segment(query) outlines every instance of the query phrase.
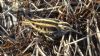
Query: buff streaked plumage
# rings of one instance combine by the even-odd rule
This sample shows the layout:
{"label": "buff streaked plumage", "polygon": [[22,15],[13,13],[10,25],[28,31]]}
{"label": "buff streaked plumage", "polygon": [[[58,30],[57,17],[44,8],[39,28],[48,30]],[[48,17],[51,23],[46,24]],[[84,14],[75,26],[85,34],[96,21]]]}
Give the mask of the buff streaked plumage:
{"label": "buff streaked plumage", "polygon": [[[56,38],[57,36],[57,38],[67,33],[67,32],[73,30],[71,31],[75,31],[76,30],[72,29],[69,23],[58,20],[54,19],[48,19],[50,18],[46,19],[26,19],[23,21],[21,22],[25,25],[27,25],[32,27],[33,29],[34,30],[40,33],[44,34],[52,38]],[[53,37],[51,37],[51,36],[52,36]]]}

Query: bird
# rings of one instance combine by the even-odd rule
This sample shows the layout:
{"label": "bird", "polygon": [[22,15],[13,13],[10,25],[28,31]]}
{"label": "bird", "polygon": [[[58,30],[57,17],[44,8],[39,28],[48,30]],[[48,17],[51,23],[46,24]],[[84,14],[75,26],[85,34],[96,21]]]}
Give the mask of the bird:
{"label": "bird", "polygon": [[72,26],[67,22],[62,21],[54,18],[41,18],[39,19],[26,19],[23,21],[22,22],[23,25],[27,25],[33,28],[33,30],[34,30],[39,33],[44,34],[45,37],[49,40],[53,40],[58,38],[66,34],[67,32],[72,31],[79,33],[80,32],[75,31],[77,30],[72,29]]}

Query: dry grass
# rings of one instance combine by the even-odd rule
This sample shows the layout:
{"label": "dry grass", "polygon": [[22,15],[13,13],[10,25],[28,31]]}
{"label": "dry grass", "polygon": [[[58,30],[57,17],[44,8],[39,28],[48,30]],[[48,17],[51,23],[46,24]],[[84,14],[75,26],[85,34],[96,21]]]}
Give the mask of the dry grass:
{"label": "dry grass", "polygon": [[[99,26],[100,20],[100,14],[99,9],[100,5],[91,0],[82,0],[84,1],[79,0],[75,1],[65,0],[13,0],[9,1],[5,0],[1,0],[0,3],[0,56],[99,56],[100,54],[100,24]],[[73,26],[73,29],[77,30],[77,31],[82,33],[82,35],[72,32],[67,33],[58,39],[54,41],[48,41],[42,38],[44,37],[36,32],[32,32],[34,31],[30,28],[26,26],[24,26],[20,23],[26,18],[35,18],[33,19],[40,18],[55,18],[60,20],[63,21],[70,23],[71,26]]]}

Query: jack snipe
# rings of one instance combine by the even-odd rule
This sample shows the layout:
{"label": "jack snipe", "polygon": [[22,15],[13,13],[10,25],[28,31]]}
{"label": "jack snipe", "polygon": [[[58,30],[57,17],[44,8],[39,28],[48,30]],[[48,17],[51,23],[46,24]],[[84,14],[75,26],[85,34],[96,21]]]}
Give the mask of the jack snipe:
{"label": "jack snipe", "polygon": [[65,34],[69,31],[71,31],[78,32],[76,31],[73,29],[72,29],[70,24],[66,22],[61,21],[56,19],[51,19],[47,18],[49,19],[36,19],[30,20],[32,19],[26,19],[23,21],[21,22],[25,25],[27,25],[32,27],[33,29],[34,30],[39,33],[41,33],[45,35],[45,37],[50,39],[53,40],[60,37],[61,36]]}

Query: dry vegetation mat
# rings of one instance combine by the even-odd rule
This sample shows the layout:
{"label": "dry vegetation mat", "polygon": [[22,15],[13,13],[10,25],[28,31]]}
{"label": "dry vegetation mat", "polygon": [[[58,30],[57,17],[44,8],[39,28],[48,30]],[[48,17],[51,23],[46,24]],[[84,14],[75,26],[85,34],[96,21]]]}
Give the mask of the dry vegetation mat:
{"label": "dry vegetation mat", "polygon": [[0,56],[100,56],[100,17],[100,5],[99,0],[0,0]]}

